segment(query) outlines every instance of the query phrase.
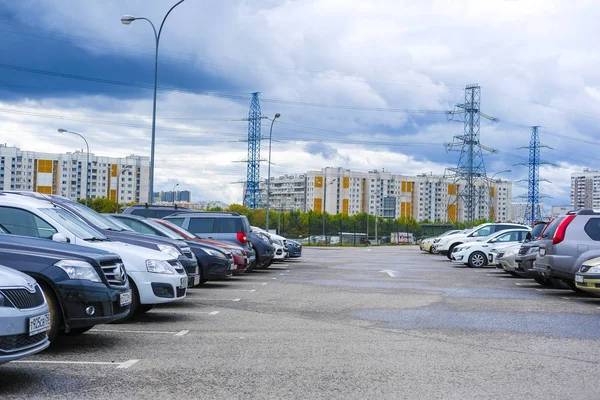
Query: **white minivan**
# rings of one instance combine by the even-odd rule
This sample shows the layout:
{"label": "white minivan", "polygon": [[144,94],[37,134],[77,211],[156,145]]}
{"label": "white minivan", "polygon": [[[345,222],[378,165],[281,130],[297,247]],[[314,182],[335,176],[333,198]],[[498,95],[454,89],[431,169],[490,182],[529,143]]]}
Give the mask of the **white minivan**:
{"label": "white minivan", "polygon": [[183,299],[186,295],[188,281],[186,272],[180,262],[168,254],[159,251],[109,240],[102,234],[85,223],[75,215],[46,201],[7,193],[0,193],[0,223],[5,230],[12,234],[48,239],[102,249],[119,255],[124,263],[132,290],[132,303],[129,318],[135,314],[148,311],[156,304],[170,302]]}

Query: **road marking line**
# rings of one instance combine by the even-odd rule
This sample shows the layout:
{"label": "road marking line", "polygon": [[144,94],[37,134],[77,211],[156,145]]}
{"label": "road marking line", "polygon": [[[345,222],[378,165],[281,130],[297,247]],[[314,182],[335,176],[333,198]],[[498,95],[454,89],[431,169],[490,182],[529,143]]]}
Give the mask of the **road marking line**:
{"label": "road marking line", "polygon": [[514,284],[520,286],[523,284],[521,283],[516,283]]}
{"label": "road marking line", "polygon": [[262,283],[262,285],[267,285],[267,282],[263,282],[265,283]]}
{"label": "road marking line", "polygon": [[126,369],[132,366],[140,361],[140,360],[133,359],[131,360],[126,361],[128,362],[123,363],[116,368],[120,369]]}
{"label": "road marking line", "polygon": [[242,298],[224,299],[220,299],[202,298],[189,298],[186,300],[191,301],[240,301],[241,299]]}
{"label": "road marking line", "polygon": [[271,278],[272,280],[276,280],[278,278]]}
{"label": "road marking line", "polygon": [[536,291],[543,291],[560,292],[569,292],[572,290],[568,289],[553,289],[555,288],[549,289],[551,288],[545,289],[541,289],[537,288]]}
{"label": "road marking line", "polygon": [[396,271],[388,270],[382,270],[377,272],[385,273],[389,276],[391,277],[395,277],[397,276],[393,273]]}
{"label": "road marking line", "polygon": [[21,360],[13,361],[10,363],[47,364],[61,364],[84,365],[105,365],[116,366],[116,368],[128,368],[140,361],[133,359],[125,362],[120,363],[114,362],[103,362],[95,361],[97,362],[89,361],[58,361],[36,360]]}
{"label": "road marking line", "polygon": [[561,297],[564,299],[570,300],[573,298],[569,297],[563,297],[565,296]]}
{"label": "road marking line", "polygon": [[174,335],[181,332],[182,331],[152,331],[134,330],[130,330],[108,329],[97,329],[93,328],[95,329],[90,330],[90,332],[95,332],[126,333],[138,333],[159,334],[170,334]]}
{"label": "road marking line", "polygon": [[215,315],[219,314],[219,311],[213,311],[208,314],[210,315]]}
{"label": "road marking line", "polygon": [[272,265],[276,266],[274,265],[284,267],[289,267],[289,264],[281,264],[277,263]]}
{"label": "road marking line", "polygon": [[190,332],[189,330],[183,330],[179,332],[174,335],[175,336],[183,336]]}

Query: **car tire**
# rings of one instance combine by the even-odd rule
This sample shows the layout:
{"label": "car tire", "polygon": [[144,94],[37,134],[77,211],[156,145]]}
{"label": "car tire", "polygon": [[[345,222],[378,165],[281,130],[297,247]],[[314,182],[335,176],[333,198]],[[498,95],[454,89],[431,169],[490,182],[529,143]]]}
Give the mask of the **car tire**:
{"label": "car tire", "polygon": [[455,247],[459,245],[457,242],[456,244],[452,244],[449,248],[448,253],[446,255],[449,260],[451,260],[451,255]]}
{"label": "car tire", "polygon": [[43,293],[49,308],[50,316],[50,329],[47,333],[50,342],[53,342],[58,336],[63,325],[63,318],[62,309],[54,292],[52,288],[48,285],[40,283],[41,288],[42,286]]}
{"label": "car tire", "polygon": [[471,254],[468,259],[468,265],[473,268],[480,268],[486,266],[488,262],[486,255],[483,252],[478,251],[471,253]]}
{"label": "car tire", "polygon": [[110,322],[116,324],[128,322],[134,317],[140,304],[139,293],[137,288],[133,280],[129,276],[128,278],[129,282],[131,291],[132,299],[129,313],[124,317],[118,320]]}
{"label": "car tire", "polygon": [[135,312],[137,313],[135,314],[143,314],[149,311],[154,308],[155,305],[153,304],[140,304],[137,308]]}
{"label": "car tire", "polygon": [[273,259],[271,259],[267,260],[263,265],[263,268],[267,268],[271,266],[273,262]]}
{"label": "car tire", "polygon": [[534,281],[542,286],[551,286],[551,282],[546,278],[542,276],[538,275],[533,277]]}
{"label": "car tire", "polygon": [[94,327],[92,326],[88,327],[78,328],[73,328],[68,331],[70,332],[63,332],[64,335],[69,336],[78,336],[88,331]]}
{"label": "car tire", "polygon": [[204,284],[209,280],[204,278],[203,270],[202,266],[200,266],[199,271],[199,284]]}

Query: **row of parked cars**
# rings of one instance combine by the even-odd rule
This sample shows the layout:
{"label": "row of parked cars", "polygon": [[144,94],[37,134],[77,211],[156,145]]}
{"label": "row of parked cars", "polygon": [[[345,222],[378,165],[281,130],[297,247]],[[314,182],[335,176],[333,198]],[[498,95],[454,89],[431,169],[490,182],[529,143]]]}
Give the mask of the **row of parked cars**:
{"label": "row of parked cars", "polygon": [[532,279],[541,285],[563,288],[567,287],[577,292],[585,291],[595,295],[600,295],[600,212],[593,210],[575,210],[547,221],[536,221],[532,227],[517,224],[495,223],[483,224],[471,229],[449,231],[437,237],[425,239],[420,244],[421,250],[434,254],[445,254],[451,261],[465,264],[471,267],[482,267],[490,265],[500,268],[513,275]]}
{"label": "row of parked cars", "polygon": [[152,309],[155,305],[185,299],[188,289],[212,280],[221,280],[259,268],[268,268],[273,261],[302,256],[302,244],[251,226],[245,216],[227,212],[200,212],[180,207],[139,205],[126,208],[121,214],[100,214],[75,201],[59,196],[27,192],[0,192],[0,364],[39,352],[49,346],[59,335],[80,335],[98,324],[125,322]]}

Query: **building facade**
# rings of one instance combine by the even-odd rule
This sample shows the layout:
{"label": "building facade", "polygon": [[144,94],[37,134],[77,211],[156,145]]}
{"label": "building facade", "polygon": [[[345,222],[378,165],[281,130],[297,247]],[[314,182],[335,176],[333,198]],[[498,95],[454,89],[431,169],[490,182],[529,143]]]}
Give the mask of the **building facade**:
{"label": "building facade", "polygon": [[570,211],[573,210],[573,206],[569,205],[565,205],[567,206],[552,206],[551,209],[550,218],[554,218],[565,215]]}
{"label": "building facade", "polygon": [[[374,170],[363,172],[352,171],[348,169],[327,167],[317,171],[309,171],[305,174],[294,176],[282,176],[278,178],[271,178],[270,203],[273,210],[289,211],[293,210],[325,212],[332,214],[354,215],[360,213],[366,213],[392,219],[403,217],[410,218],[420,221],[462,221],[464,217],[463,208],[455,195],[460,189],[461,183],[456,184],[448,178],[430,174],[413,176],[394,174],[390,172]],[[487,186],[481,188],[481,193],[489,193],[489,198],[483,199],[482,205],[477,211],[476,218],[489,218],[506,221],[511,219],[512,182],[496,180]],[[262,198],[266,201],[266,181],[262,186]]]}
{"label": "building facade", "polygon": [[574,209],[596,209],[600,208],[600,171],[585,168],[582,173],[575,173],[571,174],[571,203]]}
{"label": "building facade", "polygon": [[76,152],[63,154],[23,151],[18,148],[0,145],[0,190],[13,190],[36,191],[41,193],[61,195],[75,200],[85,198],[89,188],[89,198],[108,198],[122,203],[129,202],[143,203],[148,202],[149,179],[149,157],[133,155],[117,158],[90,155],[89,177],[87,171],[87,152]]}
{"label": "building facade", "polygon": [[164,191],[154,193],[154,202],[165,202],[169,203],[178,202],[182,202],[191,203],[191,193],[188,189],[183,191],[170,191],[162,192]]}

